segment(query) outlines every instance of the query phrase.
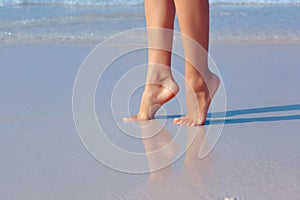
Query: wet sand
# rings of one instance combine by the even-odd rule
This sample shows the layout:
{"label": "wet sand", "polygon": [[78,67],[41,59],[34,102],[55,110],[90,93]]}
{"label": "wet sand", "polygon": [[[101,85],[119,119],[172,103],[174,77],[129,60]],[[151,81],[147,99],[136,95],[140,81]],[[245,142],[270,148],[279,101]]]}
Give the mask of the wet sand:
{"label": "wet sand", "polygon": [[[247,199],[296,199],[299,193],[300,173],[300,157],[299,134],[300,122],[299,57],[300,45],[296,43],[281,42],[267,42],[231,43],[221,42],[212,44],[210,52],[220,71],[226,88],[227,104],[227,115],[221,137],[209,155],[199,160],[199,150],[204,143],[210,126],[220,125],[217,119],[211,118],[208,126],[197,128],[183,127],[180,132],[186,139],[156,157],[148,156],[146,163],[150,170],[181,152],[192,133],[197,133],[194,141],[186,153],[171,165],[153,173],[134,174],[124,173],[108,168],[92,157],[81,143],[74,124],[72,114],[72,90],[77,70],[85,57],[93,47],[89,46],[53,45],[32,45],[0,47],[0,87],[1,95],[0,132],[0,193],[3,199],[9,200],[22,199],[43,199],[47,200],[56,199],[222,199],[226,198]],[[161,112],[152,125],[147,127],[135,126],[132,134],[141,135],[151,133],[151,130],[161,130],[155,139],[145,141],[127,137],[107,115],[109,97],[104,96],[112,87],[115,80],[110,74],[118,75],[129,69],[132,63],[143,63],[145,58],[143,51],[140,56],[124,60],[122,69],[119,73],[113,66],[102,81],[107,83],[103,89],[99,88],[96,95],[96,109],[99,120],[109,139],[120,147],[129,151],[149,153],[171,141],[178,131],[178,125],[174,125],[170,116],[185,114],[178,109],[178,102],[175,100],[168,103],[165,108],[167,113]],[[137,100],[142,90],[138,90],[129,104],[130,111],[134,113],[138,108]],[[181,60],[174,62],[174,68],[183,71]],[[121,114],[116,116],[121,121]]]}

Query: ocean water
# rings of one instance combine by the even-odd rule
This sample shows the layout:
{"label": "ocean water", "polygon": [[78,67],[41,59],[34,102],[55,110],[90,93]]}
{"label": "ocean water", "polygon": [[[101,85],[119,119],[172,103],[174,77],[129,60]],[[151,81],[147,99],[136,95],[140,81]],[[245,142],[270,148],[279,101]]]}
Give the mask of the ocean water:
{"label": "ocean water", "polygon": [[[61,43],[84,44],[95,44],[116,33],[130,29],[135,28],[145,27],[145,22],[143,5],[142,0],[88,0],[86,1],[78,0],[0,0],[0,45],[41,43],[54,42]],[[273,41],[275,40],[300,42],[300,0],[233,0],[212,0],[210,8],[211,22],[211,41]],[[175,23],[175,29],[180,30],[177,21]]]}
{"label": "ocean water", "polygon": [[[143,0],[0,0],[0,6],[18,5],[39,4],[57,4],[76,5],[80,5],[105,6],[126,5],[139,5],[143,3]],[[210,3],[215,4],[266,4],[264,5],[271,4],[293,4],[300,3],[300,0],[210,0]]]}

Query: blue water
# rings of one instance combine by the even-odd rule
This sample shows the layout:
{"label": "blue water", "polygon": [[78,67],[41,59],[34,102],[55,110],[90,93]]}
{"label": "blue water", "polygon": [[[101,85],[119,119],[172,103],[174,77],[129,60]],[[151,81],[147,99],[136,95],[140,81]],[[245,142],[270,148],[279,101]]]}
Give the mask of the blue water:
{"label": "blue water", "polygon": [[[11,5],[0,7],[0,45],[15,43],[65,42],[70,43],[96,44],[115,33],[133,28],[145,27],[144,10],[140,0],[92,0],[88,1],[70,0],[46,0],[42,1],[34,0],[11,0],[13,1],[0,0],[0,5]],[[210,9],[211,21],[211,40],[218,41],[239,41],[268,40],[293,41],[300,42],[300,0],[248,0],[247,3],[256,3],[249,5],[239,5],[245,1],[223,0],[212,0]],[[179,30],[178,22],[175,22],[175,29]],[[87,6],[74,6],[83,3]],[[33,4],[41,2],[40,4]]]}
{"label": "blue water", "polygon": [[[17,5],[39,4],[43,5],[44,4],[55,4],[76,5],[85,5],[92,6],[90,5],[103,6],[126,5],[139,5],[143,3],[143,0],[0,0],[0,6]],[[215,4],[265,4],[263,5],[272,4],[299,4],[300,0],[210,0],[210,3]]]}

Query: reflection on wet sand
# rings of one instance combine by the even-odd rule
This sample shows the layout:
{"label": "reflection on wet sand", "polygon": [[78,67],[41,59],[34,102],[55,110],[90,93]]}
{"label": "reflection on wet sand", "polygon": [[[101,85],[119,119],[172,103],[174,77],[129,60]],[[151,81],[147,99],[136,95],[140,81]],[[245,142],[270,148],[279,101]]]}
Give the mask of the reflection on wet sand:
{"label": "reflection on wet sand", "polygon": [[[205,184],[205,174],[210,170],[209,168],[211,165],[209,156],[203,159],[199,160],[199,154],[202,146],[205,145],[205,140],[206,130],[204,126],[194,127],[187,127],[186,138],[186,149],[182,164],[179,170],[170,166],[180,151],[174,139],[158,120],[151,120],[151,122],[141,122],[140,125],[142,137],[148,139],[143,139],[144,148],[148,156],[149,169],[150,171],[148,180],[144,187],[144,196],[150,199],[207,199],[204,194],[209,189],[207,184]],[[156,135],[150,138],[147,138],[148,135],[153,135],[153,130],[159,130]]]}
{"label": "reflection on wet sand", "polygon": [[141,130],[141,135],[143,139],[144,148],[147,155],[149,167],[150,174],[149,175],[149,179],[153,179],[161,177],[161,174],[166,174],[169,170],[169,166],[174,160],[178,154],[179,148],[176,142],[166,129],[164,129],[159,121],[155,120],[149,121],[143,121],[139,122]]}

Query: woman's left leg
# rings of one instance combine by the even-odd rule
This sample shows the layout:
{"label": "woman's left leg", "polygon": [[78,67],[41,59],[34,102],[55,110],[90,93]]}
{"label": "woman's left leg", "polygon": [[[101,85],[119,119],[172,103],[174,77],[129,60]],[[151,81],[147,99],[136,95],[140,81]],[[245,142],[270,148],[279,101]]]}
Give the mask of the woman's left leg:
{"label": "woman's left leg", "polygon": [[213,97],[219,86],[219,78],[209,70],[208,65],[209,32],[209,4],[208,0],[174,0],[177,14],[181,31],[183,35],[183,42],[186,60],[185,67],[186,93],[186,101],[188,112],[186,116],[174,120],[175,123],[193,126],[196,125],[203,125],[205,122],[209,106]]}

